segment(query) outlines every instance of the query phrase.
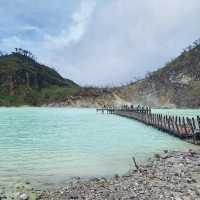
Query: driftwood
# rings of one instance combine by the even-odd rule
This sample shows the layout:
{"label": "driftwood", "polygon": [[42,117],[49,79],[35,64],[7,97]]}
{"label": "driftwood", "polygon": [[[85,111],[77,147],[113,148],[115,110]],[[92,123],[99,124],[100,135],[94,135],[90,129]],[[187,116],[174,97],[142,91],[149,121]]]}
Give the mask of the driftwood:
{"label": "driftwood", "polygon": [[135,157],[132,157],[132,159],[136,169],[139,170],[139,166],[137,165]]}

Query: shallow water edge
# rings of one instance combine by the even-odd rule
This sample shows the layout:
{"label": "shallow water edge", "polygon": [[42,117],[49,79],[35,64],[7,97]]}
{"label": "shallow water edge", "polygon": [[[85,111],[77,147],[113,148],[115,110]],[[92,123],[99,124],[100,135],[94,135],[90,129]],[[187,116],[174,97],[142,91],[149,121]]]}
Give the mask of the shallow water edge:
{"label": "shallow water edge", "polygon": [[183,150],[195,147],[194,146],[152,128],[144,125],[133,120],[126,119],[116,116],[105,115],[97,114],[94,109],[54,108],[34,108],[26,107],[22,108],[4,108],[0,109],[0,124],[1,128],[0,133],[0,156],[1,160],[0,175],[0,190],[14,191],[16,186],[20,188],[25,185],[21,183],[32,183],[24,186],[29,187],[48,189],[60,187],[76,177],[81,177],[81,181],[93,177],[111,177],[115,174],[121,175],[125,172],[133,168],[132,156],[136,157],[137,163],[142,163],[149,157],[156,153],[159,153],[166,149],[171,150]]}
{"label": "shallow water edge", "polygon": [[151,158],[147,160],[144,164],[140,164],[138,168],[135,168],[133,163],[133,169],[121,176],[117,175],[110,178],[95,178],[88,180],[76,179],[62,187],[57,188],[53,188],[50,190],[35,190],[28,186],[18,186],[15,193],[1,193],[2,196],[9,198],[20,199],[24,199],[24,198],[33,200],[37,199],[44,200],[54,199],[54,200],[77,199],[86,199],[91,200],[98,199],[102,200],[109,199],[148,199],[159,199],[163,200],[174,199],[186,199],[195,200],[199,198],[200,192],[200,178],[199,174],[200,158],[200,150],[190,150],[182,152],[178,151],[173,151],[171,152],[165,151],[161,154],[156,154]]}

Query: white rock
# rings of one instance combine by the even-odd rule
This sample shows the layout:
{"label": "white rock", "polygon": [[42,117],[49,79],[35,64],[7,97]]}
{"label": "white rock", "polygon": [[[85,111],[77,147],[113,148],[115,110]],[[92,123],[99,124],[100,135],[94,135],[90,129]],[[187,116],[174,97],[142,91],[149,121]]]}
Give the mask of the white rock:
{"label": "white rock", "polygon": [[23,193],[21,195],[20,193],[19,200],[28,200],[29,198],[27,194]]}

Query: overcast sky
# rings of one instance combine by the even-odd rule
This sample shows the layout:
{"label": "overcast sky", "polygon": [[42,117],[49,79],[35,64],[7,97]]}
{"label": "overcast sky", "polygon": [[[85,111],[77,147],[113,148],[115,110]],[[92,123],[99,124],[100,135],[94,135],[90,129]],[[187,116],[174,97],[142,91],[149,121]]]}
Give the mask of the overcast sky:
{"label": "overcast sky", "polygon": [[83,85],[89,85],[93,84],[97,85],[118,84],[127,82],[136,77],[143,77],[146,73],[163,66],[166,62],[175,57],[187,46],[200,37],[200,0],[97,0],[4,0],[0,0],[0,49],[6,51],[12,50],[16,47],[28,49],[37,56],[40,62],[55,68],[66,78],[70,78]]}

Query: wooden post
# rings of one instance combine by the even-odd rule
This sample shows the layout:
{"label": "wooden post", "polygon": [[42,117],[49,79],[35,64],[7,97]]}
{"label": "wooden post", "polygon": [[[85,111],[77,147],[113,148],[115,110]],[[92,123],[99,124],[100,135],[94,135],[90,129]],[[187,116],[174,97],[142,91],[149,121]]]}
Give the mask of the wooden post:
{"label": "wooden post", "polygon": [[176,134],[175,130],[174,121],[174,119],[173,121],[174,117],[169,116],[169,118],[171,122],[172,127],[171,128],[171,133]]}
{"label": "wooden post", "polygon": [[166,121],[165,127],[166,125],[166,130],[168,130],[168,126],[167,115],[165,117],[165,123]]}
{"label": "wooden post", "polygon": [[154,125],[154,114],[152,114],[152,125]]}
{"label": "wooden post", "polygon": [[156,116],[156,127],[159,128],[159,118],[157,113]]}
{"label": "wooden post", "polygon": [[163,116],[164,115],[160,114],[161,127],[162,131],[163,129]]}
{"label": "wooden post", "polygon": [[158,127],[160,130],[160,114],[158,114]]}
{"label": "wooden post", "polygon": [[164,121],[164,128],[166,131],[166,117],[165,115],[163,119]]}
{"label": "wooden post", "polygon": [[183,124],[181,122],[181,117],[179,117],[179,125]]}
{"label": "wooden post", "polygon": [[165,116],[166,124],[166,132],[168,130],[168,126],[167,115]]}
{"label": "wooden post", "polygon": [[198,116],[197,117],[198,127],[200,130],[200,117]]}
{"label": "wooden post", "polygon": [[158,120],[158,114],[156,114],[156,127],[160,126],[159,125]]}
{"label": "wooden post", "polygon": [[152,114],[150,112],[149,116],[150,114],[150,123],[152,126]]}
{"label": "wooden post", "polygon": [[182,126],[181,117],[178,117],[178,123],[180,134],[184,133],[182,131]]}
{"label": "wooden post", "polygon": [[148,113],[147,111],[145,115],[146,117],[146,123],[148,126],[149,122]]}
{"label": "wooden post", "polygon": [[146,114],[147,122],[148,126],[150,123],[150,116],[148,112]]}
{"label": "wooden post", "polygon": [[173,115],[172,121],[173,119],[173,125],[174,133],[177,135],[179,135],[176,129],[175,121],[175,117]]}
{"label": "wooden post", "polygon": [[192,116],[192,123],[195,130],[196,130],[196,125],[195,120]]}
{"label": "wooden post", "polygon": [[150,123],[152,126],[152,114],[151,113],[149,114],[150,118]]}
{"label": "wooden post", "polygon": [[183,120],[184,131],[185,129],[185,134],[188,135],[188,132],[185,120],[184,116],[182,122]]}
{"label": "wooden post", "polygon": [[179,136],[181,135],[180,132],[178,124],[178,117],[176,115],[175,120],[175,124],[177,132]]}
{"label": "wooden post", "polygon": [[168,131],[172,130],[171,129],[169,117],[167,115],[167,121],[168,127]]}
{"label": "wooden post", "polygon": [[160,114],[160,128],[163,129],[162,116],[162,114]]}
{"label": "wooden post", "polygon": [[194,144],[196,144],[195,135],[194,128],[192,122],[193,121],[189,118],[187,118],[187,121],[189,125],[192,132],[193,140]]}
{"label": "wooden post", "polygon": [[160,121],[160,129],[162,129],[162,115],[160,113],[159,117]]}

